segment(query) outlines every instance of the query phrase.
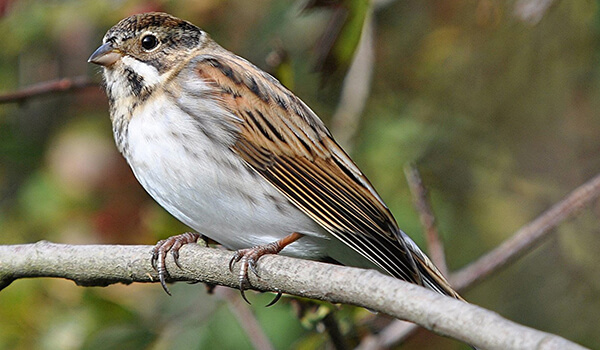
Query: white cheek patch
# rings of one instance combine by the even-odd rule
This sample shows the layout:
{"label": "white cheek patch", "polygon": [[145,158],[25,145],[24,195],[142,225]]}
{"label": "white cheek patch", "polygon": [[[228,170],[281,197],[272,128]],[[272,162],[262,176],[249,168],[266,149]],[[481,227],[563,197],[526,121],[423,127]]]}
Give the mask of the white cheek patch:
{"label": "white cheek patch", "polygon": [[141,62],[131,57],[127,56],[123,56],[122,61],[123,64],[133,70],[137,74],[144,78],[145,85],[152,86],[159,83],[163,80],[157,69],[153,66],[143,62]]}

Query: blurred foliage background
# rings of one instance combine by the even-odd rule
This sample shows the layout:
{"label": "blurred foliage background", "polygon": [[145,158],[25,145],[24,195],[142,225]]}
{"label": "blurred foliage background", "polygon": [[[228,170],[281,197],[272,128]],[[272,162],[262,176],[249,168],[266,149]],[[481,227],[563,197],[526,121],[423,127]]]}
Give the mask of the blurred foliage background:
{"label": "blurred foliage background", "polygon": [[[306,2],[274,0],[52,1],[0,1],[0,92],[5,93],[43,81],[83,75],[100,82],[100,69],[85,62],[108,28],[129,14],[155,10],[165,11],[189,20],[209,32],[220,44],[275,74],[330,125],[338,105],[342,82],[365,17],[373,16],[373,81],[359,81],[355,88],[368,87],[368,98],[355,135],[346,142],[354,158],[389,205],[401,227],[423,246],[422,231],[401,169],[409,161],[417,164],[431,193],[450,268],[457,269],[497,246],[514,232],[600,170],[600,1],[411,0],[407,1],[345,1],[352,10],[341,27],[333,50],[337,59],[323,58],[324,35],[336,29],[336,10],[322,6],[327,1],[310,1],[314,9],[301,11]],[[15,104],[0,105],[0,244],[31,243],[42,239],[65,243],[154,244],[157,240],[186,230],[151,200],[139,186],[113,144],[106,99],[99,87],[42,97]],[[253,313],[275,349],[307,349],[331,347],[322,329],[296,317],[297,305],[288,297],[269,309],[263,308],[272,295],[251,295],[253,306],[238,305],[239,297],[219,288],[209,296],[202,285],[173,284],[173,297],[167,297],[157,284],[82,288],[61,279],[18,280],[0,293],[0,349],[179,349],[202,348],[237,349],[252,347],[240,309]],[[506,269],[463,294],[468,300],[525,325],[560,335],[591,348],[600,348],[599,205],[594,205],[576,219],[561,225],[553,237]],[[354,344],[386,321],[364,310],[342,306],[336,316],[349,343]],[[463,349],[466,345],[422,331],[401,346],[405,349]],[[346,132],[343,120],[333,130],[334,134]]]}

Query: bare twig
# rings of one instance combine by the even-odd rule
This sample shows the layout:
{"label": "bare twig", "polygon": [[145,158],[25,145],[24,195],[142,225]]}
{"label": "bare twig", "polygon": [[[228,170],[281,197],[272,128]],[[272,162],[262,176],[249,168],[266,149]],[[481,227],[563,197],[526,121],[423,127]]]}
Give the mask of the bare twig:
{"label": "bare twig", "polygon": [[512,237],[499,246],[476,261],[452,275],[450,279],[453,285],[459,290],[471,287],[492,273],[499,270],[523,255],[534,247],[562,222],[573,217],[600,196],[600,174],[574,190],[562,200],[528,224],[519,229]]}
{"label": "bare twig", "polygon": [[254,349],[261,350],[272,350],[274,348],[269,339],[264,332],[257,319],[243,299],[239,297],[239,291],[225,288],[217,288],[216,292],[227,300],[227,304],[229,308],[236,316],[240,325],[244,330]]}
{"label": "bare twig", "polygon": [[322,321],[329,335],[334,348],[334,349],[339,350],[345,350],[349,348],[345,339],[340,329],[334,312],[329,312],[323,319]]}
{"label": "bare twig", "polygon": [[420,327],[416,324],[401,320],[395,320],[383,329],[376,335],[371,335],[364,338],[356,349],[357,350],[372,350],[387,349],[392,347],[396,344],[401,343],[407,339],[416,332]]}
{"label": "bare twig", "polygon": [[[450,276],[450,280],[457,291],[472,287],[486,277],[507,265],[532,249],[556,227],[562,222],[573,217],[585,207],[600,197],[600,174],[574,190],[561,201],[556,204],[533,221],[520,229],[509,239],[501,245],[478,260]],[[416,325],[397,320],[389,325],[376,336],[370,337],[360,345],[360,349],[364,350],[390,347],[404,340],[411,334],[418,329]]]}
{"label": "bare twig", "polygon": [[[374,271],[326,264],[274,255],[268,255],[261,258],[259,264],[260,278],[253,274],[249,274],[250,283],[257,290],[277,290],[294,295],[338,303],[352,304],[391,315],[397,318],[409,320],[437,333],[455,338],[484,349],[585,349],[561,337],[521,326],[485,309],[435,293],[417,285],[411,284]],[[112,246],[104,245],[76,246],[41,242],[27,245],[0,246],[0,283],[6,286],[15,279],[37,277],[57,277],[70,279],[83,286],[104,286],[115,283],[156,282],[157,276],[149,261],[153,246]],[[232,253],[223,250],[206,248],[196,245],[185,245],[180,252],[180,270],[170,258],[166,263],[170,273],[170,281],[199,281],[235,287],[239,284],[237,275],[229,271],[228,264]]]}
{"label": "bare twig", "polygon": [[405,173],[413,198],[414,204],[418,212],[421,223],[425,231],[425,235],[427,242],[428,253],[433,262],[445,276],[448,272],[443,244],[441,240],[436,226],[435,217],[428,198],[428,192],[423,183],[418,169],[413,164],[407,164],[404,169]]}
{"label": "bare twig", "polygon": [[370,9],[364,23],[359,43],[349,70],[344,80],[339,103],[335,112],[332,118],[331,127],[333,133],[340,144],[344,147],[347,152],[351,153],[354,138],[358,129],[360,118],[368,98],[370,92],[374,61],[374,17]]}
{"label": "bare twig", "polygon": [[80,77],[67,78],[39,83],[16,91],[0,95],[0,104],[11,103],[21,103],[31,98],[59,92],[66,92],[78,90],[98,85],[97,83],[90,81],[86,76],[78,76]]}

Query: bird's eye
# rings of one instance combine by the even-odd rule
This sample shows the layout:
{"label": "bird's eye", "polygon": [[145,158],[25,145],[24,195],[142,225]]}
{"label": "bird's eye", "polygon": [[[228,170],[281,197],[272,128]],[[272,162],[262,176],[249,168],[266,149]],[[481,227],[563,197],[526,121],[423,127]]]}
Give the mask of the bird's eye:
{"label": "bird's eye", "polygon": [[147,51],[149,51],[157,47],[159,42],[157,38],[153,35],[148,35],[144,36],[141,41],[141,44],[143,48]]}

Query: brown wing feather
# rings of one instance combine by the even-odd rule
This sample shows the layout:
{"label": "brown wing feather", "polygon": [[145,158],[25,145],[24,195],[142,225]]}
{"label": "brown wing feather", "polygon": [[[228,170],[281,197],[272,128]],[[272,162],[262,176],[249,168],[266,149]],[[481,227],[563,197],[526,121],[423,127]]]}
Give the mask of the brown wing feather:
{"label": "brown wing feather", "polygon": [[391,275],[418,284],[424,284],[430,279],[434,285],[441,286],[442,293],[451,295],[455,293],[431,262],[420,251],[416,252],[408,247],[392,215],[366,178],[342,149],[337,145],[324,125],[308,107],[272,77],[245,61],[234,59],[226,52],[222,55],[204,55],[196,61],[198,74],[206,81],[213,84],[223,107],[227,109],[242,121],[239,126],[241,132],[234,149],[243,159],[307,215],[338,239],[343,242]]}

